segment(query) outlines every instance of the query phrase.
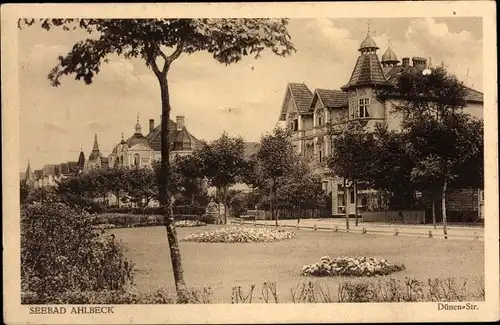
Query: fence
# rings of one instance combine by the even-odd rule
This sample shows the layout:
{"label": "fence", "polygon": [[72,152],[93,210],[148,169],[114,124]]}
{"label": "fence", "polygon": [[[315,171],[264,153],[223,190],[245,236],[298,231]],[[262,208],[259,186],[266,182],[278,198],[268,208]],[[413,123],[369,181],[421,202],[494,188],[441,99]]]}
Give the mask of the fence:
{"label": "fence", "polygon": [[365,212],[362,213],[362,217],[364,222],[381,222],[394,223],[417,224],[421,224],[425,223],[425,211],[421,210],[416,210],[414,211],[387,211]]}

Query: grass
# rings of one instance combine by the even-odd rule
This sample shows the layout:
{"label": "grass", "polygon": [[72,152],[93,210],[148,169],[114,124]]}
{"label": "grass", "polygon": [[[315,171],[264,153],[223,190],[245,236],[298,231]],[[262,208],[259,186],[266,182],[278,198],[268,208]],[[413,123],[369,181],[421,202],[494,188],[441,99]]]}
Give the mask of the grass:
{"label": "grass", "polygon": [[[406,267],[405,271],[395,273],[390,276],[404,281],[405,277],[414,277],[426,282],[428,278],[461,277],[475,277],[484,276],[484,243],[478,241],[438,240],[426,238],[366,235],[326,232],[298,231],[298,238],[272,243],[241,243],[233,244],[180,242],[185,281],[191,287],[211,287],[213,293],[212,302],[219,303],[228,303],[234,286],[241,286],[249,289],[251,284],[255,284],[259,287],[265,282],[276,282],[278,295],[282,299],[291,299],[289,289],[307,281],[316,280],[336,291],[341,278],[314,278],[301,276],[300,271],[304,265],[318,262],[322,256],[364,256],[387,260],[391,263],[403,263]],[[109,231],[115,234],[117,238],[122,240],[127,248],[126,254],[136,265],[135,283],[138,290],[153,290],[159,287],[174,288],[173,276],[166,236],[166,231],[164,227],[113,229]],[[189,233],[211,230],[217,227],[212,225],[195,228],[178,228],[177,232],[180,240]]]}

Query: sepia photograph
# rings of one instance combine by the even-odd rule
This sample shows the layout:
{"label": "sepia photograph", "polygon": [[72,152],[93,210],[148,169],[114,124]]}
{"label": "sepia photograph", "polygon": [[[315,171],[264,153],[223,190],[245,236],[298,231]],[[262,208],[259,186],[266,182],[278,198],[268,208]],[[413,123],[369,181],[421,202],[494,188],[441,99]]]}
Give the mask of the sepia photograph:
{"label": "sepia photograph", "polygon": [[[60,14],[49,6],[2,7],[2,74],[2,91],[10,94],[2,103],[3,145],[4,202],[3,225],[4,238],[4,284],[11,281],[12,301],[4,301],[6,323],[219,323],[348,321],[353,322],[453,320],[499,320],[497,109],[494,5],[490,2],[465,3],[418,3],[414,10],[437,7],[424,15],[412,14],[408,3],[313,3],[293,4],[220,4],[198,5],[162,4],[159,12],[148,6],[107,5],[103,11],[98,5],[62,6]],[[345,317],[330,313],[345,309]],[[405,14],[396,14],[396,7],[405,8]]]}

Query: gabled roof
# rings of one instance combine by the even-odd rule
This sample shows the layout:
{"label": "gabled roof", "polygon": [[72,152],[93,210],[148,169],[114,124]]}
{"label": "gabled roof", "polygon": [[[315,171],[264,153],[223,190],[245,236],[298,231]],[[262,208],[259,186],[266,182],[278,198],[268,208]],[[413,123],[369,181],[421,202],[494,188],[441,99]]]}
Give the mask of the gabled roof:
{"label": "gabled roof", "polygon": [[473,89],[469,87],[466,87],[467,92],[466,99],[467,101],[474,102],[478,102],[483,103],[484,99],[484,95],[483,93]]}
{"label": "gabled roof", "polygon": [[61,175],[62,173],[64,175],[69,174],[69,166],[67,162],[66,163],[62,163],[61,162],[60,167]]}
{"label": "gabled roof", "polygon": [[309,88],[303,83],[289,83],[288,88],[299,113],[309,113],[310,109],[310,104],[313,98],[313,94]]}
{"label": "gabled roof", "polygon": [[322,89],[316,89],[315,93],[315,97],[317,96],[327,108],[337,108],[346,107],[348,104],[348,94],[345,92],[340,90]]}
{"label": "gabled roof", "polygon": [[42,169],[43,175],[55,175],[55,165],[44,165]]}
{"label": "gabled roof", "polygon": [[288,83],[287,86],[280,114],[279,120],[284,120],[286,113],[286,98],[288,97],[294,104],[299,114],[311,114],[310,106],[313,98],[313,94],[309,88],[303,83]]}
{"label": "gabled roof", "polygon": [[77,171],[78,163],[73,161],[69,161],[71,162],[68,162],[69,173],[72,173]]}
{"label": "gabled roof", "polygon": [[390,85],[387,81],[382,70],[382,67],[376,54],[372,53],[368,54],[363,54],[359,56],[355,66],[349,82],[345,86],[341,87],[342,90],[346,90],[354,86],[382,85]]}

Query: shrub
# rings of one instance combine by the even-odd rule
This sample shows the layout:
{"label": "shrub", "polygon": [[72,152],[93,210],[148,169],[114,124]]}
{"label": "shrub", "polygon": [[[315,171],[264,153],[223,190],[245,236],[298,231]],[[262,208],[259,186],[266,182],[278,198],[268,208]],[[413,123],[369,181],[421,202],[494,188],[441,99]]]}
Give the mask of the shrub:
{"label": "shrub", "polygon": [[206,232],[189,234],[182,241],[217,243],[221,242],[228,243],[237,243],[260,242],[273,242],[296,237],[296,234],[288,231],[264,228],[252,228],[228,227]]}
{"label": "shrub", "polygon": [[338,257],[333,259],[328,256],[321,257],[321,262],[304,266],[301,272],[302,275],[319,276],[372,276],[387,275],[395,272],[404,270],[405,268],[404,264],[398,265],[389,264],[386,260],[378,260],[374,258],[365,258],[367,257],[358,258]]}
{"label": "shrub", "polygon": [[91,219],[87,214],[78,214],[75,210],[60,202],[46,201],[39,203],[28,204],[22,207],[21,216],[21,281],[23,296],[29,301],[33,296],[38,303],[61,303],[67,292],[114,290],[115,291],[124,290],[132,281],[133,264],[123,256],[123,246],[112,236],[103,236],[101,232],[92,228]]}
{"label": "shrub", "polygon": [[[163,288],[159,288],[149,292],[138,292],[134,290],[113,290],[91,291],[67,291],[55,297],[52,303],[57,304],[176,304],[176,293]],[[211,297],[212,293],[210,288],[196,289],[186,289],[187,303],[196,304],[206,304],[211,302]],[[21,296],[24,304],[45,304],[43,297],[38,294],[31,292],[23,292]]]}
{"label": "shrub", "polygon": [[94,217],[92,222],[94,225],[107,224],[113,224],[117,227],[121,227],[125,228],[129,227],[152,226],[163,225],[163,216],[159,215],[146,215],[128,214],[110,213],[105,214],[101,214]]}
{"label": "shrub", "polygon": [[205,214],[206,208],[205,206],[191,205],[180,205],[178,206],[174,206],[173,209],[174,215],[196,215],[200,216],[204,214]]}
{"label": "shrub", "polygon": [[205,215],[200,216],[199,220],[207,224],[215,224],[217,220],[215,219],[217,219],[215,215],[203,214]]}

